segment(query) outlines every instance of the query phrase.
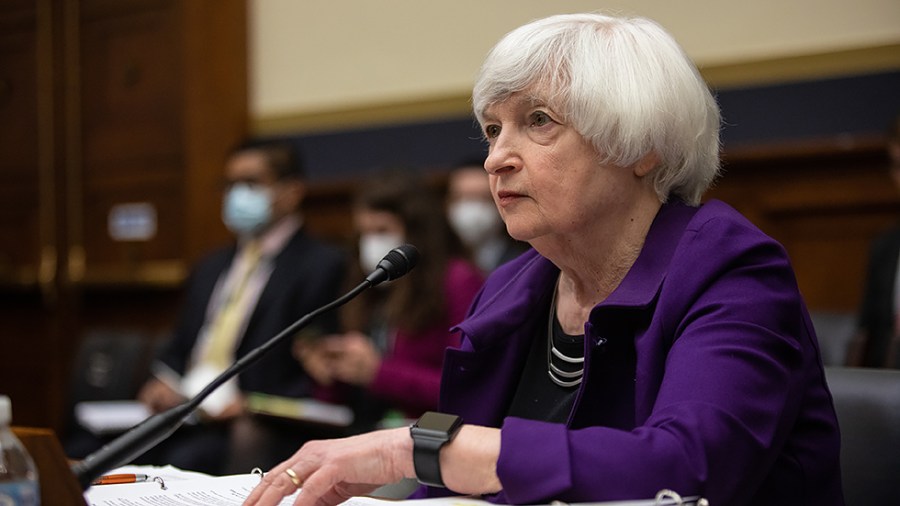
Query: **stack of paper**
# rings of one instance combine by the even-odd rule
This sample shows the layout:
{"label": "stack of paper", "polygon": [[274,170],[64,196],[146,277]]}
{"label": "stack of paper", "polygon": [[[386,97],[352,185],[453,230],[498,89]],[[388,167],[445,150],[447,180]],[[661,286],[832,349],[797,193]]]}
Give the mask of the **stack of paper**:
{"label": "stack of paper", "polygon": [[[235,475],[216,477],[182,471],[172,467],[129,466],[112,471],[116,473],[133,472],[161,478],[165,488],[158,482],[94,486],[89,488],[85,494],[88,506],[195,506],[199,505],[240,506],[261,479],[261,474]],[[400,501],[367,497],[355,497],[343,503],[344,506],[494,506],[486,501],[470,497],[453,497],[432,499]],[[688,506],[696,504],[696,498],[686,498],[681,503],[666,496],[659,499],[572,504],[571,506],[672,506],[679,505]],[[280,506],[291,506],[296,498],[296,493],[280,501]],[[554,502],[552,506],[566,506]]]}

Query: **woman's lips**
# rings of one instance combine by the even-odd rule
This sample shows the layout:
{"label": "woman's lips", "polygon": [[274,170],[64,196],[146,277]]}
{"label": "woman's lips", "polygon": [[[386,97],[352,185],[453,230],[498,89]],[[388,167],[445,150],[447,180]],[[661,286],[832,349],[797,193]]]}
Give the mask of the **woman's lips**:
{"label": "woman's lips", "polygon": [[503,206],[508,205],[524,197],[524,195],[513,191],[502,190],[497,193],[497,197],[499,205]]}

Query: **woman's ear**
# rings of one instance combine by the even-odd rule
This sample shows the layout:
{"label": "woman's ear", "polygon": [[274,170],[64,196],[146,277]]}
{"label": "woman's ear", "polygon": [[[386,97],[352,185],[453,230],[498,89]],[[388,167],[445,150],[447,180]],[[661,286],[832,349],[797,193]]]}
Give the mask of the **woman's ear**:
{"label": "woman's ear", "polygon": [[659,163],[659,158],[657,154],[652,151],[639,160],[632,166],[635,176],[642,178],[648,175]]}

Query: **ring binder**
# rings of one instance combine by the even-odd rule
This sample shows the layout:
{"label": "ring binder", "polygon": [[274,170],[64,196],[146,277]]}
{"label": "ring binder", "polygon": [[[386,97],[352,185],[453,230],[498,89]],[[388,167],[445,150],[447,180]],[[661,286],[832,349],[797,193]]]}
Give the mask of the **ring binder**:
{"label": "ring binder", "polygon": [[[707,499],[697,496],[683,497],[675,491],[668,489],[662,489],[655,495],[654,499],[645,501],[639,501],[640,505],[655,506],[710,506]],[[549,503],[549,506],[598,506],[605,503],[568,503],[561,501],[555,500]]]}

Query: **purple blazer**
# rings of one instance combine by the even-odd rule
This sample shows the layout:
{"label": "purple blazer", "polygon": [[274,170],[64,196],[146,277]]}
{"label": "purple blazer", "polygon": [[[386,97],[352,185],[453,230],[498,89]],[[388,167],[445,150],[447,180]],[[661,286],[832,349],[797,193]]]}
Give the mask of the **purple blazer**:
{"label": "purple blazer", "polygon": [[[466,319],[456,327],[463,334],[460,348],[447,351],[442,378],[440,410],[461,415],[465,422],[501,428],[501,448],[497,471],[504,489],[489,501],[520,504],[557,500],[575,502],[649,498],[665,487],[684,495],[702,495],[714,505],[843,505],[839,459],[840,438],[831,396],[825,381],[817,341],[785,250],[726,204],[713,200],[697,209],[677,202],[664,205],[653,222],[640,255],[618,288],[592,311],[585,325],[585,373],[571,416],[565,425],[506,417],[532,338],[545,336],[547,308],[559,269],[532,250],[495,272],[478,295]],[[432,489],[418,495],[448,493]]]}

